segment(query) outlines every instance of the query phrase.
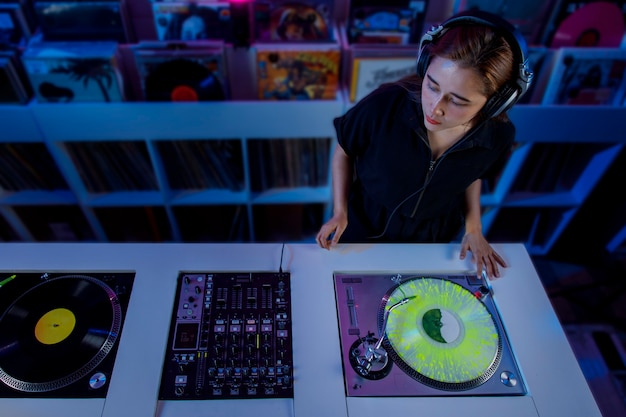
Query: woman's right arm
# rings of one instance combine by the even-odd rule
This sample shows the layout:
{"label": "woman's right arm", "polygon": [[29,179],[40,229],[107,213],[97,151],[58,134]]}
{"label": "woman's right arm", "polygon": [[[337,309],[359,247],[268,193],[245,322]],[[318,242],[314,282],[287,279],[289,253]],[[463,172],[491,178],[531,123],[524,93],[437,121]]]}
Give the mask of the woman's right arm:
{"label": "woman's right arm", "polygon": [[316,240],[321,248],[328,249],[337,244],[341,236],[345,230],[348,222],[347,217],[349,188],[352,181],[353,169],[350,158],[339,144],[337,144],[331,162],[332,180],[333,214],[331,218],[321,228],[317,235]]}

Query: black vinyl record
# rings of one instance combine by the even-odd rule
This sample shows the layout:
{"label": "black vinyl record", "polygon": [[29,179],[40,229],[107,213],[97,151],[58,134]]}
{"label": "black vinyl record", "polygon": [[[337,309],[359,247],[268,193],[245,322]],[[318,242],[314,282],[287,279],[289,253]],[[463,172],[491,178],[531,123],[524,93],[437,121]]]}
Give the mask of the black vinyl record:
{"label": "black vinyl record", "polygon": [[226,98],[224,87],[217,74],[206,66],[192,60],[183,58],[177,58],[162,62],[150,69],[149,73],[145,78],[145,100],[150,101],[220,101]]}
{"label": "black vinyl record", "polygon": [[[127,302],[121,302],[116,292],[102,280],[86,275],[63,275],[48,279],[40,279],[36,285],[25,288],[23,283],[34,282],[24,275],[16,274],[16,284],[1,294],[14,300],[1,306],[9,305],[0,314],[0,382],[4,384],[3,389],[13,396],[103,397],[106,391],[98,388],[107,387]],[[118,291],[122,287],[115,285]],[[130,288],[121,291],[126,293]]]}

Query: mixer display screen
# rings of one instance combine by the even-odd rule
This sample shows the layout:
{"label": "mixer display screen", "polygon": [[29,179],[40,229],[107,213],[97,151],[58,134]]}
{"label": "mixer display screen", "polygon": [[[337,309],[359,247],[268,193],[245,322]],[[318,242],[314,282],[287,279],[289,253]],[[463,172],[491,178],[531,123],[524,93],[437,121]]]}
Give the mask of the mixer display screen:
{"label": "mixer display screen", "polygon": [[159,399],[164,400],[195,400],[261,398],[293,398],[293,357],[292,352],[290,274],[283,272],[187,272],[179,274],[173,314],[169,332],[168,347],[163,367]]}

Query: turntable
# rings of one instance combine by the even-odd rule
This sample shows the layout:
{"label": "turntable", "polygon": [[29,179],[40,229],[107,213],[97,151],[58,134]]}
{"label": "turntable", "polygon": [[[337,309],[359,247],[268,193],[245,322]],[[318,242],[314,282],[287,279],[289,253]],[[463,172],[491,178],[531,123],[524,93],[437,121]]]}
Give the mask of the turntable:
{"label": "turntable", "polygon": [[491,289],[487,281],[470,274],[452,274],[334,273],[334,279],[346,395],[356,397],[409,396],[503,396],[526,395],[526,388],[493,299]]}
{"label": "turntable", "polygon": [[67,273],[12,272],[0,274],[0,398],[105,398],[109,387],[119,339],[134,279],[134,273]]}

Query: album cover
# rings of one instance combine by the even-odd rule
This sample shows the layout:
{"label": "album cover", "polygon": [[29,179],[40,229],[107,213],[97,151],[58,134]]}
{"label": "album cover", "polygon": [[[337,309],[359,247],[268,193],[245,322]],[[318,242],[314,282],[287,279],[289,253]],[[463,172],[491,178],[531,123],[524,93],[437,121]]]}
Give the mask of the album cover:
{"label": "album cover", "polygon": [[557,0],[528,0],[524,1],[490,0],[460,0],[458,6],[458,12],[475,9],[493,13],[502,17],[516,27],[524,37],[528,44],[532,45],[540,43],[546,21],[554,5]]}
{"label": "album cover", "polygon": [[29,45],[25,50],[22,56],[22,61],[38,101],[49,103],[84,102],[116,102],[123,101],[123,84],[118,64],[117,49],[118,43],[106,41],[97,41],[81,42],[74,42],[42,42]]}
{"label": "album cover", "polygon": [[541,43],[546,46],[558,48],[571,46],[588,47],[618,47],[624,44],[626,15],[626,0],[609,0],[605,1],[591,0],[556,0],[552,12],[546,21]]}
{"label": "album cover", "polygon": [[542,104],[591,105],[621,105],[626,85],[626,49],[592,47],[588,48],[576,47],[559,48],[555,55],[555,61],[544,94]]}
{"label": "album cover", "polygon": [[[340,49],[338,45],[312,45],[302,44],[296,45],[274,44],[260,45],[255,45],[256,53],[258,98],[266,100],[330,100],[336,98],[339,85]],[[294,50],[288,47],[295,46]]]}
{"label": "album cover", "polygon": [[54,1],[34,1],[34,9],[44,40],[49,41],[70,41],[105,40],[123,43],[127,41],[126,27],[122,1],[70,1],[66,2]]}
{"label": "album cover", "polygon": [[22,104],[25,100],[24,95],[20,90],[20,85],[16,82],[16,78],[10,61],[8,58],[0,56],[0,103],[15,104]]}
{"label": "album cover", "polygon": [[229,98],[226,63],[224,55],[224,42],[193,41],[189,43],[177,44],[176,49],[166,42],[154,43],[140,43],[134,50],[136,65],[142,88],[143,100],[148,101],[171,101],[175,102],[190,101],[221,101]]}
{"label": "album cover", "polygon": [[423,32],[423,26],[428,4],[427,0],[412,1],[406,0],[394,0],[390,1],[380,0],[356,0],[350,2],[347,30],[348,40],[350,44],[399,44],[403,45],[419,43]]}
{"label": "album cover", "polygon": [[0,50],[0,103],[21,104],[25,104],[31,99],[33,95],[29,80],[26,75],[17,50],[8,49],[6,50]]}
{"label": "album cover", "polygon": [[17,45],[29,40],[31,37],[34,29],[28,19],[28,17],[21,5],[17,3],[0,3],[0,44],[4,44]]}
{"label": "album cover", "polygon": [[230,41],[233,33],[233,25],[230,7],[228,1],[211,1],[183,2],[178,1],[174,2],[161,2],[152,4],[152,8],[158,40],[182,40],[186,41],[197,40],[206,40],[210,39]]}
{"label": "album cover", "polygon": [[350,101],[354,103],[360,100],[382,84],[396,81],[406,76],[416,73],[416,59],[414,53],[408,56],[390,55],[385,57],[381,56],[368,56],[354,57],[352,64],[352,72],[349,93]]}
{"label": "album cover", "polygon": [[254,38],[257,42],[326,42],[335,40],[334,27],[334,0],[303,0],[299,1],[287,0],[254,0],[252,4],[252,18]]}

